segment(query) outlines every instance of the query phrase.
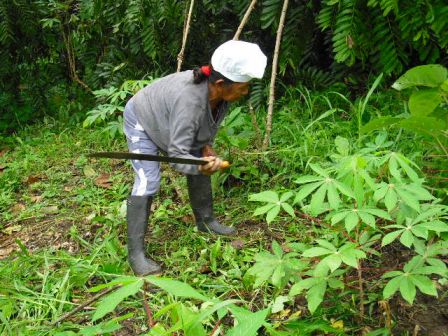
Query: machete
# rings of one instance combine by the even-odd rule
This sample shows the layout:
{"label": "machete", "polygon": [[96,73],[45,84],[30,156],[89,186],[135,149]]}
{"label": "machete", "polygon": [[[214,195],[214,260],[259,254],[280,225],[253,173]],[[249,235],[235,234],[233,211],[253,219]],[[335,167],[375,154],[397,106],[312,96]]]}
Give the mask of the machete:
{"label": "machete", "polygon": [[[140,153],[120,152],[98,152],[96,153],[91,153],[86,156],[90,157],[109,158],[116,159],[141,160],[152,161],[164,162],[184,164],[203,165],[209,162],[204,160],[199,159],[179,158],[174,157],[162,156],[147,154]],[[224,169],[230,166],[230,163],[227,161],[222,161],[220,169]]]}

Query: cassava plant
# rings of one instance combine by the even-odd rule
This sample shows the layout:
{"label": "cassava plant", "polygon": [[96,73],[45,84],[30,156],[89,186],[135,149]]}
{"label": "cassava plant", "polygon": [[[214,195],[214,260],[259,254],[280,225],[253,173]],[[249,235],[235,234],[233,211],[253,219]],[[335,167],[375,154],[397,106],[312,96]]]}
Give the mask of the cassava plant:
{"label": "cassava plant", "polygon": [[[390,150],[385,132],[377,134],[374,142],[359,149],[350,148],[349,140],[340,137],[336,138],[336,151],[331,157],[333,161],[324,164],[310,163],[309,167],[314,174],[301,176],[294,181],[300,186],[279,196],[275,191],[266,191],[250,196],[249,200],[266,203],[255,210],[255,215],[266,214],[268,222],[274,221],[282,209],[291,215],[300,212],[306,218],[311,218],[323,228],[322,234],[311,238],[307,244],[289,244],[296,254],[282,255],[274,243],[274,257],[267,252],[257,254],[255,264],[247,273],[255,278],[254,287],[268,282],[280,289],[287,283],[291,284],[288,295],[291,299],[295,296],[305,293],[310,312],[314,313],[324,299],[327,292],[336,292],[341,296],[355,294],[359,309],[359,316],[363,317],[367,288],[383,288],[382,297],[387,300],[397,292],[410,304],[414,302],[417,290],[427,295],[437,296],[436,281],[447,281],[448,269],[440,256],[448,254],[448,228],[447,219],[448,207],[442,204],[428,191],[415,163],[402,154]],[[392,244],[399,252],[397,261],[390,266],[392,249],[387,246]],[[277,269],[272,265],[276,259]]]}

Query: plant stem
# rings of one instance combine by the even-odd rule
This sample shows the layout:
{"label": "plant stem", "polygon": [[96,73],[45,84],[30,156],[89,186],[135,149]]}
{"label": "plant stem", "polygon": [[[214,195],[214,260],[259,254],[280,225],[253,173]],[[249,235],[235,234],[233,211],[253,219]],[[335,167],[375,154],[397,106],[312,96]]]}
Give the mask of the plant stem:
{"label": "plant stem", "polygon": [[251,13],[256,4],[257,0],[252,0],[252,1],[247,10],[237,30],[233,39],[234,40],[238,40],[243,28],[244,28],[245,24],[246,24]]}
{"label": "plant stem", "polygon": [[218,320],[213,329],[210,335],[211,336],[215,335],[214,334],[218,329],[222,322],[221,318],[220,320]]}
{"label": "plant stem", "polygon": [[107,289],[97,294],[90,299],[81,304],[71,311],[64,315],[61,318],[50,324],[54,326],[56,325],[80,311],[92,303],[96,301],[105,295],[114,290],[118,288],[120,286],[116,286],[108,288]]}
{"label": "plant stem", "polygon": [[190,27],[191,18],[194,4],[194,0],[191,0],[190,5],[190,6],[186,22],[184,27],[183,34],[182,44],[181,49],[177,57],[178,62],[177,67],[177,72],[179,72],[181,68],[184,57],[185,48],[189,31]]}
{"label": "plant stem", "polygon": [[359,294],[359,316],[361,322],[364,318],[364,291],[363,287],[362,270],[362,262],[360,261],[358,261],[358,271],[357,269],[358,274]]}
{"label": "plant stem", "polygon": [[146,296],[147,288],[148,284],[146,282],[145,285],[143,287],[143,294],[142,292],[143,298],[143,303],[145,311],[147,316],[148,322],[148,326],[150,329],[154,327],[155,324],[153,319],[152,312],[148,303]]}
{"label": "plant stem", "polygon": [[269,101],[267,117],[266,124],[266,132],[262,148],[264,150],[267,148],[270,141],[270,135],[272,128],[272,119],[273,109],[275,97],[275,82],[277,73],[277,69],[278,59],[280,47],[281,38],[284,26],[285,18],[289,0],[284,0],[280,19],[276,37],[276,41],[272,66],[271,80],[270,87]]}

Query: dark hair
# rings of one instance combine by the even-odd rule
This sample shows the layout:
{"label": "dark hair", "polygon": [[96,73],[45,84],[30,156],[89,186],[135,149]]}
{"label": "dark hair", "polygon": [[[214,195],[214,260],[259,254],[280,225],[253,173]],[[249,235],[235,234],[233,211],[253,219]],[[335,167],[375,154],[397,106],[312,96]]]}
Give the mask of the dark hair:
{"label": "dark hair", "polygon": [[224,80],[224,83],[228,85],[233,83],[235,82],[231,80],[224,76],[219,72],[214,70],[211,65],[207,65],[209,66],[195,67],[193,70],[193,82],[196,84],[202,83],[203,81],[208,79],[211,83],[215,83],[217,80],[222,79]]}

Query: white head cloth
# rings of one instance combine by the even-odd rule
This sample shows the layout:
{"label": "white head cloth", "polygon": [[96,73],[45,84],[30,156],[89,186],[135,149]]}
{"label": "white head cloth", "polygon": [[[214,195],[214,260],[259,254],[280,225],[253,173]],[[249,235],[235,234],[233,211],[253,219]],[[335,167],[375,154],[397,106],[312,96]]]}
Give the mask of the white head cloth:
{"label": "white head cloth", "polygon": [[267,59],[257,44],[242,41],[230,40],[219,46],[214,52],[211,59],[212,68],[227,78],[235,82],[247,82],[254,78],[262,78],[266,67]]}

